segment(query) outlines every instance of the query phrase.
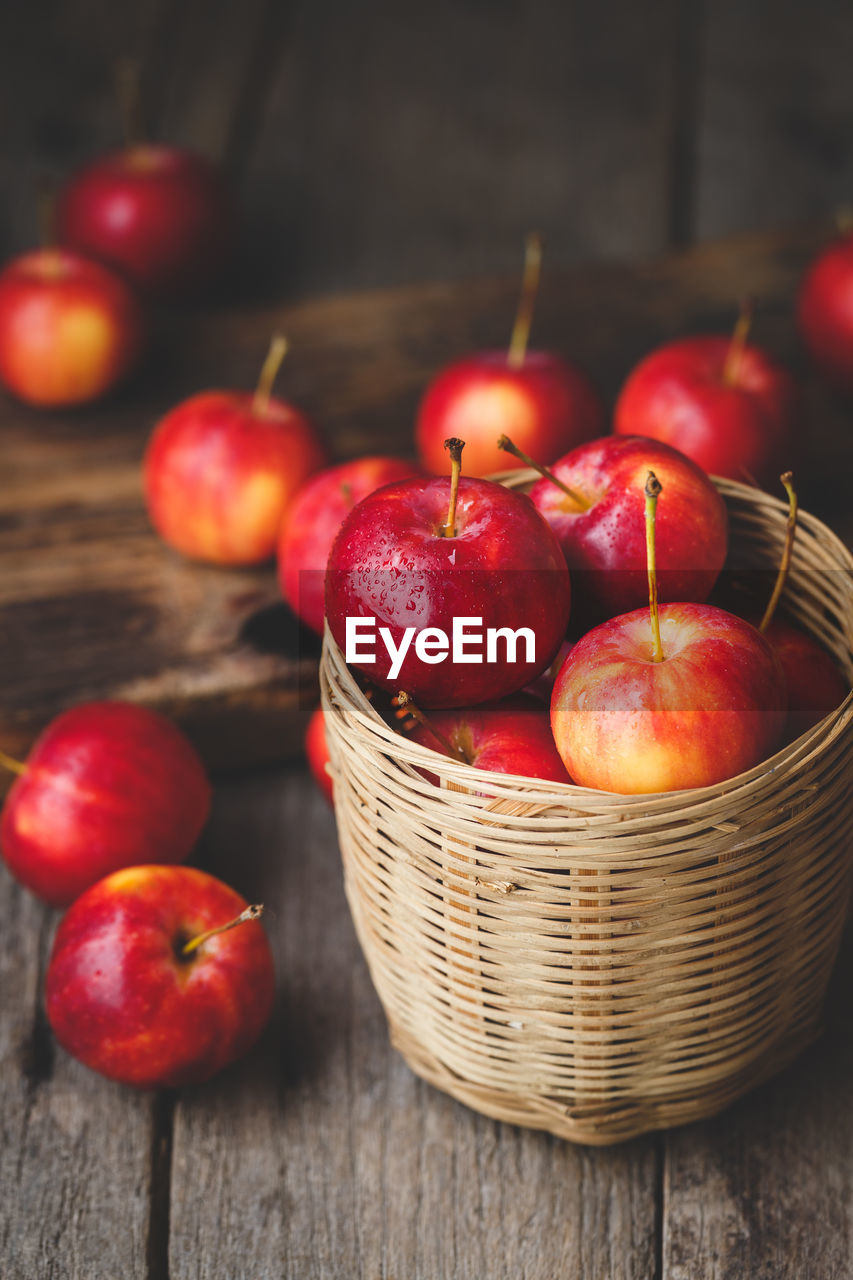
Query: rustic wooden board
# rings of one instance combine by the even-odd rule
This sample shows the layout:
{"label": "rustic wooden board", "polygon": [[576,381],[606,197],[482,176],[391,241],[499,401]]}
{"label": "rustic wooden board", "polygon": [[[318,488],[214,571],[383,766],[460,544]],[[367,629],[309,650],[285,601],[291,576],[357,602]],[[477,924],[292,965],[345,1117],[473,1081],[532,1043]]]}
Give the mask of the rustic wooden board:
{"label": "rustic wooden board", "polygon": [[700,7],[701,73],[696,86],[693,236],[723,236],[747,228],[831,215],[834,210],[850,205],[853,188],[853,140],[849,124],[853,113],[853,84],[849,72],[853,48],[853,7],[830,0],[812,0],[807,12],[794,0],[718,0]]}
{"label": "rustic wooden board", "polygon": [[158,1108],[157,1098],[134,1093],[97,1078],[55,1045],[42,1011],[41,989],[55,918],[0,870],[0,1079],[0,1274],[7,1280],[90,1280],[94,1277],[143,1277],[149,1250],[157,1246],[152,1219],[152,1168],[157,1159],[153,1122]]}
{"label": "rustic wooden board", "polygon": [[743,1277],[805,1278],[843,1280],[853,1274],[853,1200],[850,1193],[850,1172],[853,1155],[853,1101],[849,1092],[853,1059],[853,1027],[849,996],[853,964],[851,939],[838,965],[828,1006],[825,1037],[786,1073],[715,1120],[666,1135],[664,1273],[668,1280],[692,1280],[707,1275],[717,1280],[739,1280]]}
{"label": "rustic wooden board", "polygon": [[229,782],[219,793],[202,854],[205,866],[234,880],[248,897],[265,901],[280,981],[280,1002],[273,1026],[256,1054],[204,1088],[182,1091],[175,1111],[171,1187],[170,1273],[172,1280],[220,1280],[224,1276],[305,1280],[453,1277],[457,1280],[552,1280],[557,1276],[605,1276],[620,1280],[651,1280],[655,1272],[656,1143],[634,1143],[610,1152],[589,1151],[477,1116],[415,1079],[389,1044],[385,1022],[357,946],[346,906],[332,815],[301,774]]}
{"label": "rustic wooden board", "polygon": [[[6,750],[24,753],[37,730],[61,708],[81,699],[110,695],[134,698],[164,709],[184,722],[213,766],[239,766],[298,752],[304,716],[315,700],[316,645],[278,601],[272,568],[236,573],[189,564],[164,547],[148,529],[139,491],[139,460],[157,414],[193,390],[212,385],[251,385],[272,329],[284,328],[293,344],[280,389],[314,413],[337,457],[366,451],[410,452],[413,415],[421,389],[432,372],[462,349],[505,341],[518,284],[508,278],[426,286],[168,318],[145,371],[114,400],[84,412],[43,415],[3,398],[0,410],[0,738]],[[791,314],[793,292],[803,264],[825,233],[809,230],[723,242],[639,266],[612,265],[546,273],[535,331],[535,342],[565,350],[587,367],[604,393],[612,398],[636,357],[675,333],[729,326],[736,298],[747,289],[759,299],[757,337],[801,368]],[[847,484],[853,451],[845,410],[815,384],[809,384],[808,458],[799,474],[802,504],[827,518],[846,534],[853,533]]]}

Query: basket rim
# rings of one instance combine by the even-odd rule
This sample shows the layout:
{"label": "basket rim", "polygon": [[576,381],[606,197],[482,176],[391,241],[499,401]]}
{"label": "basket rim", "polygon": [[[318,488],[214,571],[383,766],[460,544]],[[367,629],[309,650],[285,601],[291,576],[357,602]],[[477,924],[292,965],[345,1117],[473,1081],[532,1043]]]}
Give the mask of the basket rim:
{"label": "basket rim", "polygon": [[[430,795],[452,783],[455,801],[469,801],[481,813],[501,815],[501,806],[520,802],[559,805],[574,809],[579,820],[598,815],[612,820],[617,810],[642,809],[644,817],[690,808],[700,810],[721,800],[743,799],[759,789],[766,779],[775,778],[784,767],[789,770],[805,762],[814,752],[823,754],[853,720],[853,688],[836,708],[806,732],[748,770],[706,787],[646,793],[619,793],[518,775],[492,772],[453,760],[429,747],[409,739],[388,726],[363,693],[345,661],[326,620],[320,670],[324,714],[335,711],[337,690],[347,699],[348,710],[365,732],[382,741],[384,754],[391,754],[419,789]],[[787,517],[788,504],[765,491],[723,477],[710,477],[724,497],[762,507]],[[827,548],[843,562],[836,568],[853,576],[853,554],[835,533],[817,517],[800,510],[797,528],[830,543]],[[489,478],[513,488],[521,488],[540,478],[535,470],[526,468],[497,473]],[[439,776],[439,787],[423,776],[423,769]],[[478,787],[487,787],[490,794],[476,794]]]}

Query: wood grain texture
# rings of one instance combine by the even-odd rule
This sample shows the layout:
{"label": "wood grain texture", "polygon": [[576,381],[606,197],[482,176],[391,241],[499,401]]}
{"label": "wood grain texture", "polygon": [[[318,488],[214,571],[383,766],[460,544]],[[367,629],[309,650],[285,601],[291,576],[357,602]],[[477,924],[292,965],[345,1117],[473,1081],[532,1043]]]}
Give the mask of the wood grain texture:
{"label": "wood grain texture", "polygon": [[95,1277],[144,1277],[148,1242],[151,1181],[153,1098],[111,1085],[74,1062],[54,1043],[41,1008],[41,988],[55,917],[13,884],[4,870],[0,870],[0,1010],[0,1274],[7,1280],[91,1280]]}
{"label": "wood grain texture", "polygon": [[667,1135],[664,1193],[664,1276],[669,1280],[694,1280],[698,1276],[716,1280],[740,1280],[744,1276],[790,1280],[846,1280],[853,1272],[853,1198],[850,1193],[853,1164],[853,1109],[849,1086],[853,1064],[853,1032],[849,1004],[853,950],[849,942],[836,971],[825,1038],[789,1071],[714,1121]]}
{"label": "wood grain texture", "polygon": [[696,175],[694,236],[707,237],[790,220],[832,216],[834,209],[849,205],[853,186],[853,136],[849,125],[853,111],[853,84],[849,72],[853,50],[853,9],[834,0],[815,0],[805,8],[795,0],[716,0],[702,7],[702,75],[698,90],[695,171]]}
{"label": "wood grain texture", "polygon": [[544,232],[552,261],[653,252],[666,243],[668,150],[675,53],[671,3],[641,10],[626,0],[599,6],[538,0],[533,3],[438,0],[429,6],[401,7],[388,0],[354,6],[338,0],[318,6],[307,0],[289,6],[280,67],[259,125],[243,188],[252,235],[251,258],[289,288],[334,289],[515,268],[523,232],[535,226]]}
{"label": "wood grain texture", "polygon": [[170,1256],[172,1280],[213,1280],[228,1277],[370,1280],[380,1277],[550,1280],[560,1274],[651,1280],[654,1273],[655,1150],[652,1144],[634,1144],[603,1154],[574,1148],[545,1136],[486,1121],[418,1082],[388,1045],[387,1031],[349,920],[331,814],[303,774],[231,782],[219,792],[203,858],[205,866],[235,880],[240,891],[267,902],[267,926],[275,950],[282,994],[273,1025],[258,1053],[203,1089],[182,1091],[175,1114]]}

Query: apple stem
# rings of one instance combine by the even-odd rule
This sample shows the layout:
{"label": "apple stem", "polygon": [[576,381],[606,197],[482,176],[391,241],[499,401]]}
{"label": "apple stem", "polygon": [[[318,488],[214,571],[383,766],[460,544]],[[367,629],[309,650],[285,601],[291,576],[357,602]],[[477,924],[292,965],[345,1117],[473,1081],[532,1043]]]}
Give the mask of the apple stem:
{"label": "apple stem", "polygon": [[540,277],[542,250],[542,239],[539,233],[533,232],[526,235],[523,276],[519,301],[508,350],[508,366],[514,369],[524,364]]}
{"label": "apple stem", "polygon": [[444,747],[448,754],[457,758],[463,763],[470,763],[462,748],[453,744],[449,738],[435,727],[429,719],[412,700],[410,696],[401,689],[393,700],[398,709],[398,716],[410,716],[421,725]]}
{"label": "apple stem", "polygon": [[284,358],[289,348],[288,340],[284,335],[277,333],[272,336],[269,349],[262,366],[253,400],[252,411],[254,416],[262,418],[267,415],[273,386]]}
{"label": "apple stem", "polygon": [[584,497],[573,490],[562,481],[549,469],[536,461],[517,446],[505,435],[501,435],[498,440],[498,447],[504,451],[508,452],[528,466],[534,469],[542,476],[560,489],[583,511],[588,510],[591,504]]}
{"label": "apple stem", "polygon": [[27,765],[11,756],[0,750],[0,767],[16,774],[22,776],[28,772]]}
{"label": "apple stem", "polygon": [[746,343],[752,326],[754,315],[754,304],[752,298],[747,296],[741,301],[740,308],[724,363],[722,375],[722,380],[725,386],[732,386],[736,385]]}
{"label": "apple stem", "polygon": [[131,58],[121,58],[115,65],[115,88],[125,145],[129,149],[134,148],[144,141],[145,133],[142,121],[139,65],[137,61]]}
{"label": "apple stem", "polygon": [[347,482],[343,482],[340,487],[343,498],[347,506],[351,508],[354,504],[352,486]]}
{"label": "apple stem", "polygon": [[656,563],[655,528],[657,501],[663,487],[653,471],[649,471],[645,486],[645,517],[649,602],[653,641],[653,661],[660,662],[664,657],[662,647],[660,627],[658,585]]}
{"label": "apple stem", "polygon": [[441,536],[452,538],[456,536],[456,512],[458,497],[459,482],[461,471],[461,458],[465,442],[454,437],[444,440],[444,446],[451,456],[451,487],[447,519],[442,527]]}
{"label": "apple stem", "polygon": [[761,633],[765,633],[774,615],[783,592],[790,568],[797,525],[798,509],[798,499],[793,484],[793,473],[788,471],[779,476],[788,496],[789,509],[782,557],[773,590],[758,628]]}
{"label": "apple stem", "polygon": [[221,925],[212,928],[196,936],[182,946],[179,953],[180,957],[184,958],[191,954],[210,938],[230,930],[244,923],[260,919],[264,909],[262,904],[253,904],[248,906],[235,918]]}

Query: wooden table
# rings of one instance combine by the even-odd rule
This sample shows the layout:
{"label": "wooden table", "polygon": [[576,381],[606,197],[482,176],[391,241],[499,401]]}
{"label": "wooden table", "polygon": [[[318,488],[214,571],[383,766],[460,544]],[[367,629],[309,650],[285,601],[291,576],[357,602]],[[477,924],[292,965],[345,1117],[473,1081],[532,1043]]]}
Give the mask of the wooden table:
{"label": "wooden table", "polygon": [[[689,1280],[832,1280],[853,1275],[853,1037],[847,960],[841,963],[822,1041],[787,1072],[716,1120],[610,1149],[587,1149],[484,1119],[419,1082],[389,1047],[384,1020],[355,941],[343,894],[333,819],[301,768],[276,765],[219,778],[212,817],[195,860],[265,905],[279,973],[279,999],[271,1027],[250,1057],[204,1087],[157,1095],[138,1095],[99,1079],[53,1045],[39,998],[56,918],[0,872],[0,1116],[0,1275],[5,1280],[207,1280],[343,1278],[554,1280],[559,1277]],[[342,457],[369,446],[407,450],[412,409],[423,378],[462,346],[503,340],[515,290],[514,281],[482,281],[191,318],[175,333],[168,367],[92,414],[44,419],[4,405],[0,437],[5,451],[28,436],[49,456],[102,475],[109,459],[125,484],[154,410],[211,378],[248,381],[270,327],[284,323],[295,344],[287,391],[317,412]],[[735,300],[747,288],[759,296],[759,337],[802,370],[789,315],[795,280],[822,233],[807,230],[719,244],[646,265],[594,267],[547,280],[535,337],[575,353],[610,395],[640,352],[671,333],[729,324]],[[800,469],[803,504],[828,518],[850,539],[849,477],[852,447],[845,408],[810,383],[810,461]],[[92,527],[65,494],[38,511],[8,495],[0,564],[21,564],[65,510],[69,528]],[[137,497],[131,485],[110,499],[145,544]],[[260,683],[248,697],[234,691],[231,703],[247,720],[261,695]],[[6,656],[1,679],[12,702],[19,675]],[[86,501],[96,514],[106,502],[95,483]]]}

